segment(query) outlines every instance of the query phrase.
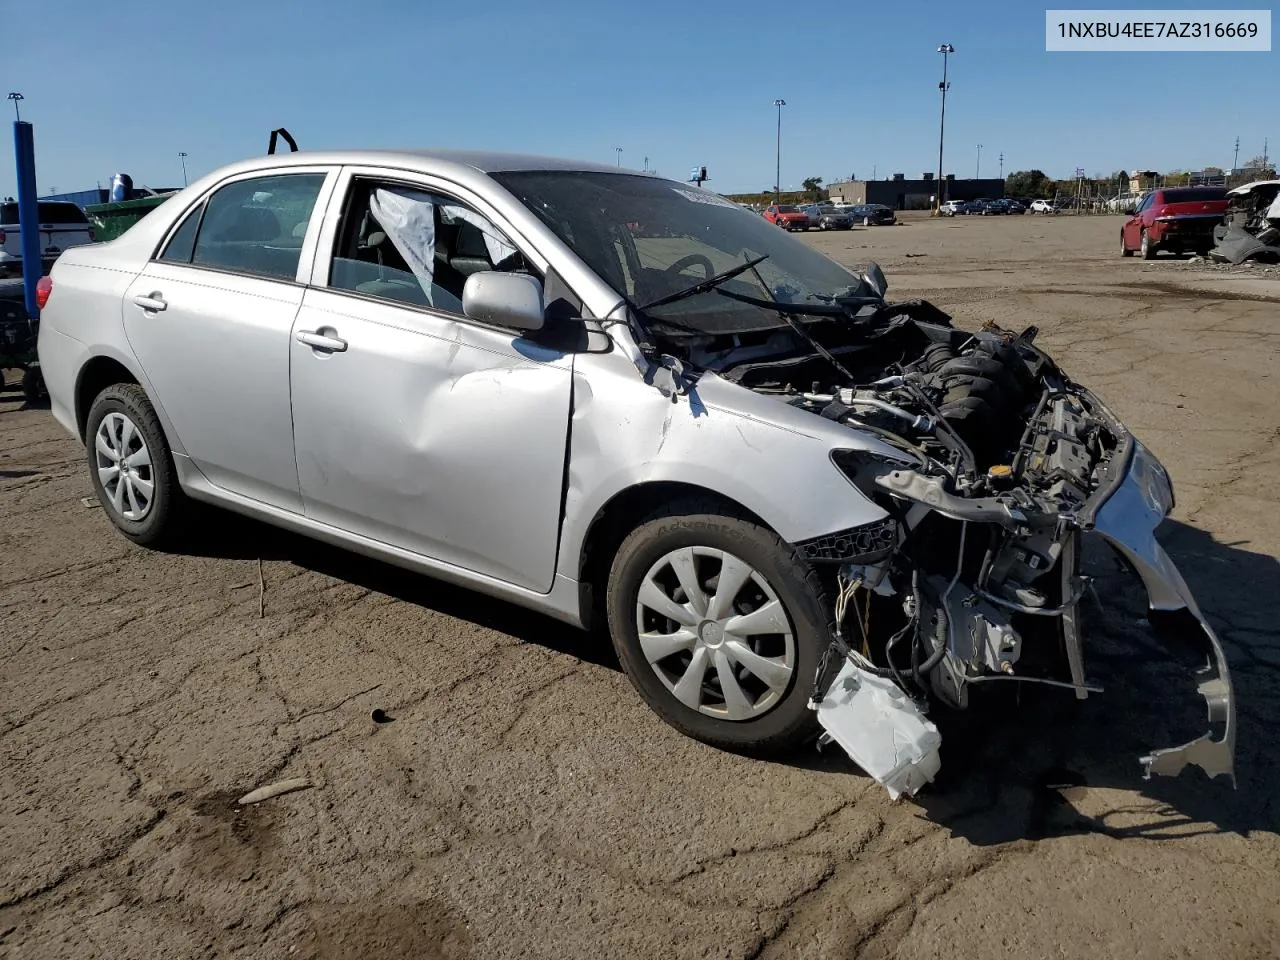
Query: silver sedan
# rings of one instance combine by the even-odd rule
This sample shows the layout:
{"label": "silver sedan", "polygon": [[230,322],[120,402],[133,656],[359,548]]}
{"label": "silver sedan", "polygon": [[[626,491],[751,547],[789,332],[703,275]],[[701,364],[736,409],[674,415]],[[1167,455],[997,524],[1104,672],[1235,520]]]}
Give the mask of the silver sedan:
{"label": "silver sedan", "polygon": [[1148,772],[1175,773],[1187,763],[1231,775],[1235,710],[1222,648],[1152,532],[1173,504],[1165,471],[1091,392],[1076,384],[1033,344],[1035,329],[964,331],[927,301],[891,302],[878,267],[852,272],[722,197],[697,187],[606,166],[503,155],[361,151],[262,157],[217,170],[175,195],[115,241],[67,250],[41,285],[40,358],[56,418],[86,445],[91,480],[112,524],[140,545],[182,542],[192,501],[204,501],[542,611],[577,627],[606,622],[624,670],[656,713],[685,733],[726,749],[776,753],[818,736],[838,743],[893,794],[915,791],[938,771],[938,730],[924,714],[929,698],[962,709],[995,678],[1088,693],[1076,606],[1083,591],[1078,542],[1090,533],[1112,545],[1144,579],[1156,614],[1189,617],[1208,655],[1202,685],[1213,727],[1202,739],[1143,757]]}

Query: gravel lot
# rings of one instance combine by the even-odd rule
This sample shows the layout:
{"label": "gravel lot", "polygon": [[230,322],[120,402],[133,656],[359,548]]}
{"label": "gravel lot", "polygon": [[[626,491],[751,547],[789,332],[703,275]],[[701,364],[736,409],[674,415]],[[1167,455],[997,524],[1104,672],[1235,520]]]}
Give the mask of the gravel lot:
{"label": "gravel lot", "polygon": [[[1100,581],[1101,611],[1090,610],[1089,674],[1108,690],[1078,705],[1064,693],[996,697],[963,717],[943,717],[943,775],[914,801],[894,803],[836,751],[772,764],[725,755],[681,737],[646,710],[618,670],[607,641],[478,596],[220,514],[178,556],[153,553],[129,545],[94,507],[83,453],[43,409],[26,410],[13,388],[0,401],[0,957],[29,958],[312,957],[316,958],[821,957],[1274,957],[1280,949],[1280,774],[1271,756],[1280,708],[1280,522],[1276,478],[1280,471],[1280,278],[1230,279],[1190,262],[1120,260],[1116,217],[911,218],[905,225],[807,238],[849,264],[878,259],[896,295],[925,295],[967,324],[1039,325],[1042,343],[1078,378],[1096,389],[1171,469],[1179,502],[1164,540],[1228,645],[1239,704],[1238,790],[1196,774],[1143,782],[1136,756],[1202,732],[1203,706],[1183,665],[1150,641],[1142,596],[1103,554],[1089,558]],[[290,776],[310,776],[316,787],[238,811],[233,800],[254,787]]]}

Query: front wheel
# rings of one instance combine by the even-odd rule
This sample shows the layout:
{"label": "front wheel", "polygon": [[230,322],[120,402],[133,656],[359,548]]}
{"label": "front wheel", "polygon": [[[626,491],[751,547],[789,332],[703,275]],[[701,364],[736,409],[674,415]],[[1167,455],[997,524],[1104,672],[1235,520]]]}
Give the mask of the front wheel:
{"label": "front wheel", "polygon": [[607,593],[609,627],[622,667],[641,696],[664,721],[689,736],[722,749],[759,754],[777,753],[796,747],[817,732],[815,717],[808,705],[818,660],[830,636],[822,589],[815,572],[772,531],[709,503],[675,503],[649,518],[624,540],[613,561]]}
{"label": "front wheel", "polygon": [[1122,257],[1133,257],[1133,251],[1127,247],[1124,237],[1123,230],[1120,236],[1121,244],[1121,253]]}
{"label": "front wheel", "polygon": [[116,384],[102,391],[91,405],[86,426],[86,439],[91,481],[100,504],[117,529],[130,540],[142,545],[155,546],[171,540],[180,531],[187,509],[187,498],[178,484],[168,444],[155,411],[142,388],[135,384]]}

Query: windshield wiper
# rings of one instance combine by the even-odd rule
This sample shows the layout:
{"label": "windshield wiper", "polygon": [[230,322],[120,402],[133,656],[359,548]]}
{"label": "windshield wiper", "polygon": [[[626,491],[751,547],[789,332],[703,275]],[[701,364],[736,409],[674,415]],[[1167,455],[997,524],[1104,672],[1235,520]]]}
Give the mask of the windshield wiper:
{"label": "windshield wiper", "polygon": [[768,258],[766,254],[708,278],[688,288],[655,300],[638,308],[641,313],[646,312],[655,307],[666,305],[714,289],[719,285],[757,266]]}
{"label": "windshield wiper", "polygon": [[847,297],[833,298],[837,302],[810,305],[759,298],[723,290],[716,290],[718,294],[747,304],[771,310],[783,314],[790,314],[804,316],[820,316],[843,317],[848,315],[847,306],[859,306],[883,303],[882,299],[875,297]]}

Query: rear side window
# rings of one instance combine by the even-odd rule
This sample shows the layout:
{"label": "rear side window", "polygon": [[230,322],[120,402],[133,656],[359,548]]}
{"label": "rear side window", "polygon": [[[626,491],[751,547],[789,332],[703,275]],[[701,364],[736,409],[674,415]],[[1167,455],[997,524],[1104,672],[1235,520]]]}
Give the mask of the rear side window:
{"label": "rear side window", "polygon": [[287,280],[296,279],[304,236],[325,174],[316,173],[276,175],[237,181],[216,191],[202,207],[192,212],[171,239],[160,259],[258,276]]}

